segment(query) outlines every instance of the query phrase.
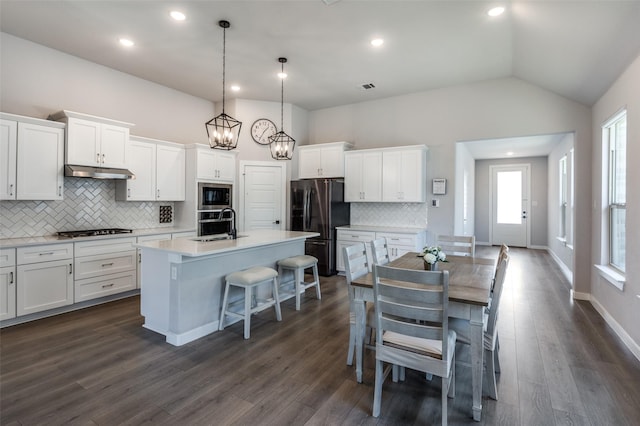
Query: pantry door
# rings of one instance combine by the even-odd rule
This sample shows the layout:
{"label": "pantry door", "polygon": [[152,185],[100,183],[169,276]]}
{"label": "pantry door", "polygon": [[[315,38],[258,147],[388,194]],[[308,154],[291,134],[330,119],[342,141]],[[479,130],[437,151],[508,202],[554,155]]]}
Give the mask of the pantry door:
{"label": "pantry door", "polygon": [[243,232],[258,229],[271,229],[276,230],[285,229],[286,215],[286,165],[282,162],[241,162],[239,195],[241,223]]}
{"label": "pantry door", "polygon": [[530,175],[530,169],[528,164],[519,164],[504,166],[490,166],[491,182],[491,206],[492,210],[491,237],[491,245],[505,244],[517,247],[528,247],[530,227],[527,218],[529,213]]}

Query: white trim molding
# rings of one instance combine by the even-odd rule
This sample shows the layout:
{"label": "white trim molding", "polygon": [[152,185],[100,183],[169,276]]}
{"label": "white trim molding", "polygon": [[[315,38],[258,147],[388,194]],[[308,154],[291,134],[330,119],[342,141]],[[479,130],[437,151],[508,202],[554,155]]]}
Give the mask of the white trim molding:
{"label": "white trim molding", "polygon": [[594,265],[594,266],[599,275],[611,284],[621,291],[623,291],[626,280],[625,276],[614,269],[607,265],[598,265]]}
{"label": "white trim molding", "polygon": [[547,251],[558,266],[567,280],[568,280],[572,288],[573,288],[573,273],[571,269],[565,265],[562,261],[553,251],[548,248],[547,247]]}
{"label": "white trim molding", "polygon": [[590,302],[596,310],[603,318],[607,324],[611,327],[618,337],[622,340],[625,345],[633,354],[640,362],[640,345],[633,340],[623,328],[592,295]]}

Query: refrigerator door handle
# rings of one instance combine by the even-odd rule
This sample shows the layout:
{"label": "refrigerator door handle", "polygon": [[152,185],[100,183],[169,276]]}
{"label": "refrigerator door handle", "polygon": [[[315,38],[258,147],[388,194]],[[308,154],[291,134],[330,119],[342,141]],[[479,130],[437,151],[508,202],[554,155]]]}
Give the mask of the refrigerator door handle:
{"label": "refrigerator door handle", "polygon": [[309,188],[305,189],[304,198],[304,230],[306,231],[310,229],[311,225],[311,217],[310,206],[311,192]]}

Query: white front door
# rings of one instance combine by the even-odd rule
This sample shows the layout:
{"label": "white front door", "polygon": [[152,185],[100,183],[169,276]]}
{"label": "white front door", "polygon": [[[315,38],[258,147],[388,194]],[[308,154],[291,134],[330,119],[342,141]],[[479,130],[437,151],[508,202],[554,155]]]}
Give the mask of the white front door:
{"label": "white front door", "polygon": [[529,165],[525,164],[520,165],[498,166],[491,166],[491,194],[492,220],[491,241],[492,245],[506,244],[510,246],[523,247],[528,247],[528,223],[527,218],[529,210]]}
{"label": "white front door", "polygon": [[286,199],[285,195],[286,185],[286,165],[281,162],[247,162],[241,163],[240,196],[240,213],[242,226],[241,230],[245,232],[257,229],[285,229],[286,213]]}

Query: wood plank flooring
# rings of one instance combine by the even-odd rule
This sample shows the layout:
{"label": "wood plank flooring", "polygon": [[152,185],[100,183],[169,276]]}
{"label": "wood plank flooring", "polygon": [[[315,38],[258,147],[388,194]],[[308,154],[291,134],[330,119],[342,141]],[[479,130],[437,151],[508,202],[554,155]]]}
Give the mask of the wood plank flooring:
{"label": "wood plank flooring", "polygon": [[[354,367],[345,365],[348,337],[348,302],[344,277],[322,278],[322,301],[315,300],[313,289],[308,290],[298,313],[293,298],[283,304],[283,322],[276,322],[274,312],[265,310],[252,318],[251,339],[245,342],[241,323],[181,347],[169,346],[160,335],[142,328],[143,319],[139,314],[139,297],[135,297],[0,330],[0,424],[5,425],[229,425],[350,425],[354,424],[397,425],[440,424],[440,380],[426,381],[423,375],[407,371],[407,380],[401,383],[385,382],[381,418],[371,418],[374,375],[374,353],[366,353],[363,385],[356,382]],[[640,425],[640,364],[622,344],[589,303],[570,300],[568,283],[545,251],[513,249],[499,317],[501,372],[498,385],[499,402],[484,397],[482,422],[472,421],[469,355],[467,346],[458,345],[456,397],[449,401],[449,425]],[[496,256],[497,248],[479,247],[476,256]]]}

